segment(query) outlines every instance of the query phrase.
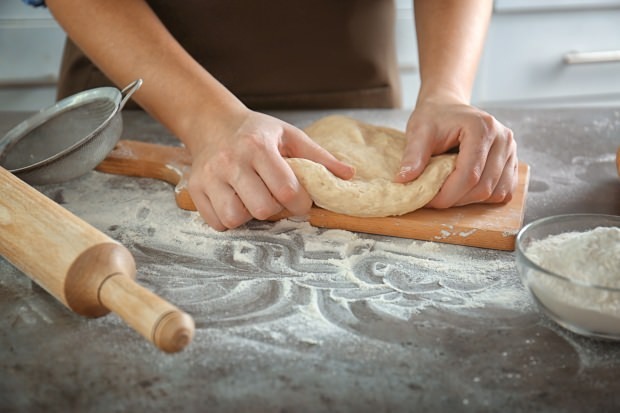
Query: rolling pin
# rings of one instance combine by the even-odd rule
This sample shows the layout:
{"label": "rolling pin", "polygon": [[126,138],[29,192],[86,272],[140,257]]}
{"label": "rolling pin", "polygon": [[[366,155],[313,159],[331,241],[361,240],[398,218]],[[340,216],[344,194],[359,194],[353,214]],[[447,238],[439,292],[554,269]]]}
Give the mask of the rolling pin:
{"label": "rolling pin", "polygon": [[0,254],[75,313],[89,317],[100,317],[112,311],[119,315],[125,322],[163,351],[170,353],[180,351],[191,342],[194,332],[194,322],[191,317],[157,295],[136,283],[136,270],[134,258],[126,248],[56,203],[0,166]]}

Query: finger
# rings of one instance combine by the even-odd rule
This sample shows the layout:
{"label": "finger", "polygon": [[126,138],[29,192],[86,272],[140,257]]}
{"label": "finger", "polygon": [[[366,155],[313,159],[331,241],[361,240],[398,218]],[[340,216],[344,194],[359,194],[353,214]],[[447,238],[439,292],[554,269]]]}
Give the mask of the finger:
{"label": "finger", "polygon": [[516,190],[518,182],[518,162],[515,156],[509,160],[492,194],[486,200],[481,202],[488,203],[507,203],[512,199],[513,195]]}
{"label": "finger", "polygon": [[352,179],[355,175],[355,168],[351,165],[339,160],[328,151],[318,145],[312,145],[308,154],[305,158],[323,165],[332,173],[339,178],[346,180]]}
{"label": "finger", "polygon": [[217,231],[224,231],[228,229],[219,219],[212,206],[208,198],[203,192],[198,192],[191,194],[192,200],[197,210],[202,218],[206,223],[210,227]]}
{"label": "finger", "polygon": [[235,228],[251,220],[252,216],[246,208],[232,187],[225,183],[219,182],[211,187],[207,195],[215,213],[222,225],[229,229]]}
{"label": "finger", "polygon": [[[251,170],[241,176],[237,182],[233,183],[233,187],[241,201],[252,217],[260,220],[264,220],[282,211],[284,208],[282,204],[276,200],[263,180],[254,170]],[[270,168],[265,169],[270,170]]]}
{"label": "finger", "polygon": [[197,178],[197,174],[191,174],[188,183],[188,190],[195,206],[200,215],[207,224],[212,228],[218,231],[224,231],[228,229],[219,219],[205,191],[205,186],[200,178]]}
{"label": "finger", "polygon": [[[479,185],[478,191],[485,192],[492,191],[502,170],[514,144],[512,140],[512,131],[504,127],[492,116],[484,112],[475,117],[471,117],[459,134],[459,154],[457,158],[455,169],[448,178],[437,195],[428,205],[437,208],[446,208],[457,204],[467,194]],[[479,195],[474,192],[476,197],[485,197]],[[484,177],[484,183],[479,183]],[[494,153],[490,154],[493,149]]]}
{"label": "finger", "polygon": [[[488,150],[484,142],[476,145],[470,144],[462,144],[456,160],[455,170],[450,174],[433,200],[426,205],[435,208],[447,208],[454,205],[473,189],[480,181],[485,170],[488,157]],[[499,176],[499,171],[496,167],[495,171]]]}
{"label": "finger", "polygon": [[492,193],[485,197],[480,195],[480,191],[468,194],[456,203],[455,206],[460,206],[475,203],[486,203],[490,204],[495,203],[506,203],[512,199],[514,175],[514,168],[508,166],[503,172],[500,180],[495,188],[494,188]]}
{"label": "finger", "polygon": [[513,138],[512,131],[506,128],[499,128],[500,135],[494,142],[489,153],[483,174],[478,184],[463,197],[454,204],[457,205],[462,205],[479,202],[490,203],[495,203],[506,202],[511,199],[512,194],[516,188],[518,176],[517,170],[518,166],[518,161],[516,155],[516,144]]}
{"label": "finger", "polygon": [[408,132],[409,138],[407,142],[401,162],[399,171],[395,177],[393,182],[400,183],[405,183],[414,180],[423,172],[431,157],[432,153],[432,148],[433,132],[427,128],[418,128]]}
{"label": "finger", "polygon": [[[506,202],[510,199],[512,193],[516,187],[517,171],[516,143],[511,130],[503,126],[492,117],[490,122],[486,122],[487,128],[485,133],[483,128],[478,136],[470,134],[463,141],[461,153],[457,159],[457,168],[464,157],[467,157],[465,165],[476,165],[470,172],[469,179],[461,185],[461,198],[456,198],[459,188],[450,194],[454,197],[446,201],[440,197],[451,189],[444,184],[441,191],[429,205],[434,207],[443,208],[455,205],[462,205],[481,202],[489,203]],[[482,170],[478,178],[478,168],[480,163],[476,164],[476,156],[485,161]],[[489,141],[492,145],[487,152],[486,148]],[[453,173],[448,179],[453,178],[458,175]],[[445,183],[454,184],[454,181]],[[470,189],[466,186],[471,185]]]}
{"label": "finger", "polygon": [[[499,195],[501,191],[498,185],[500,178],[504,172],[494,166],[491,166],[492,162],[487,162],[486,167],[478,183],[468,192],[453,204],[456,206],[460,206],[475,203],[479,203],[492,202],[490,201],[497,189],[497,195]],[[510,169],[512,168],[507,168],[506,171]]]}
{"label": "finger", "polygon": [[[307,192],[301,184],[290,167],[282,157],[277,153],[267,153],[264,158],[258,157],[253,165],[268,191],[279,205],[292,213],[299,216],[307,214],[312,205],[312,200]],[[270,216],[280,211],[276,211],[268,216]]]}
{"label": "finger", "polygon": [[504,173],[511,174],[513,169],[512,163],[508,163],[510,154],[505,151],[502,144],[496,140],[489,153],[488,153],[484,169],[480,178],[474,187],[453,204],[456,205],[464,205],[472,203],[488,202],[498,189],[497,196],[502,192],[503,187],[498,188],[498,185]]}

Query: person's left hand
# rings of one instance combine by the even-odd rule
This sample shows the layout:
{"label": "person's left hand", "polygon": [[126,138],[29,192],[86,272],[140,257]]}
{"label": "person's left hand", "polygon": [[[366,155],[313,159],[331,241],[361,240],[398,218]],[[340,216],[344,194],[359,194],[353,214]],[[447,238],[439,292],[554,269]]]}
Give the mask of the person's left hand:
{"label": "person's left hand", "polygon": [[401,169],[395,178],[395,182],[405,183],[415,179],[422,173],[432,155],[438,155],[458,146],[458,152],[455,169],[446,180],[439,192],[426,206],[434,208],[445,208],[475,203],[501,203],[510,201],[517,185],[518,171],[517,147],[511,130],[500,123],[491,115],[474,107],[457,102],[436,102],[426,101],[418,104],[409,119],[406,130],[407,144],[401,164]]}

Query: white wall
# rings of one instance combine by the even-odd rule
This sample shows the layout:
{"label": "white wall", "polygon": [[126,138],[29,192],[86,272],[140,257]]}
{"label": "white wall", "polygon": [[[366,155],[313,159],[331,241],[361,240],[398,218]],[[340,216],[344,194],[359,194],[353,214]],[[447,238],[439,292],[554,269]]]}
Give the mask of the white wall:
{"label": "white wall", "polygon": [[54,102],[55,94],[55,87],[60,59],[65,36],[46,9],[29,7],[18,0],[1,0],[0,5],[0,110],[38,110]]}
{"label": "white wall", "polygon": [[[495,0],[494,13],[473,96],[474,103],[479,105],[530,106],[620,105],[620,0]],[[19,0],[1,0],[0,5],[0,110],[38,110],[53,103],[58,69],[65,36],[46,9],[26,6]],[[403,92],[403,107],[413,107],[420,85],[417,51],[411,0],[395,0],[397,7],[397,46]],[[564,56],[571,51],[582,53],[596,51],[615,51],[619,53],[618,61],[586,64],[566,64]]]}

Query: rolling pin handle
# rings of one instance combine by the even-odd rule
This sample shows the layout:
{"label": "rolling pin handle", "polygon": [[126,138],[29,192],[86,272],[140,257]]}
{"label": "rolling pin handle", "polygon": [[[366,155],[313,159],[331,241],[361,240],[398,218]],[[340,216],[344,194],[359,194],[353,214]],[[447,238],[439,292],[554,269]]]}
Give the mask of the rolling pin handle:
{"label": "rolling pin handle", "polygon": [[150,341],[157,347],[165,352],[172,353],[180,351],[190,343],[194,334],[194,323],[191,317],[149,290],[141,286],[128,276],[119,273],[106,278],[99,290],[99,297],[102,305],[120,316],[125,322]]}
{"label": "rolling pin handle", "polygon": [[192,317],[185,313],[179,310],[175,310],[164,315],[154,327],[152,337],[152,342],[159,348],[166,352],[172,353],[180,351],[190,343],[194,335],[195,327]]}
{"label": "rolling pin handle", "polygon": [[97,317],[112,311],[118,315],[130,326],[162,350],[168,352],[178,352],[190,343],[194,333],[194,323],[191,317],[157,295],[135,282],[135,262],[130,252],[120,244],[113,242],[107,242],[93,246],[82,253],[71,266],[65,282],[65,295],[67,304],[73,311],[84,316]]}

